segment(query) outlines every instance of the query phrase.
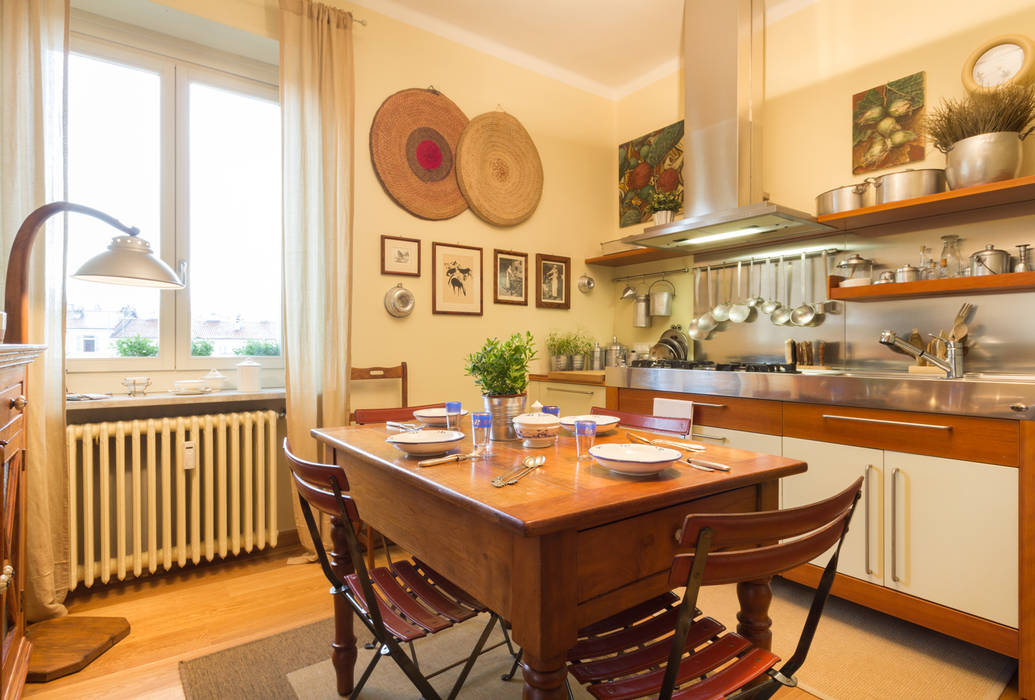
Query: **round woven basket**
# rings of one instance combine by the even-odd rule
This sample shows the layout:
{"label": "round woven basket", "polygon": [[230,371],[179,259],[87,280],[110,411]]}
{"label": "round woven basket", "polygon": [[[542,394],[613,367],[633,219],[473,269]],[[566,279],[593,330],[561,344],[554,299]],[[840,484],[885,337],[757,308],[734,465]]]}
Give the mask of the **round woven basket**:
{"label": "round woven basket", "polygon": [[455,164],[458,140],[469,120],[455,103],[437,91],[426,89],[408,89],[395,93],[386,99],[376,113],[370,131],[370,151],[375,173],[386,192],[397,204],[418,217],[434,220],[451,218],[465,210],[467,205],[457,183]]}
{"label": "round woven basket", "polygon": [[541,197],[543,181],[542,164],[537,150],[528,133],[517,119],[501,110],[480,115],[471,120],[461,135],[457,150],[456,170],[459,187],[472,211],[485,221],[498,226],[513,226],[527,219],[535,210]]}

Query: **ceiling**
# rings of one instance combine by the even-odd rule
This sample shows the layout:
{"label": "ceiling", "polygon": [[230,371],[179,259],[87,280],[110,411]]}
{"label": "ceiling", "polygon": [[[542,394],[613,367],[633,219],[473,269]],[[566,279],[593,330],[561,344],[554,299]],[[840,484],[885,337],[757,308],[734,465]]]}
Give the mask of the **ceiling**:
{"label": "ceiling", "polygon": [[[604,97],[618,99],[675,71],[680,63],[683,0],[520,0],[353,0],[356,4]],[[774,21],[817,0],[766,0],[768,21]]]}

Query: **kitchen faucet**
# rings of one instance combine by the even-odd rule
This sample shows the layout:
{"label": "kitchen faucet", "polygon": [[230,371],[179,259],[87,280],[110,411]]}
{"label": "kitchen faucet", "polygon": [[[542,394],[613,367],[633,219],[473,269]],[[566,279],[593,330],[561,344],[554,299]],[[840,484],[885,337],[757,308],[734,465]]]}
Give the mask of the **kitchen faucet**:
{"label": "kitchen faucet", "polygon": [[883,330],[880,337],[879,342],[902,351],[918,359],[923,359],[947,373],[945,378],[952,379],[964,377],[963,342],[956,340],[951,340],[931,335],[936,341],[945,343],[947,352],[944,360],[928,353],[922,348],[914,345],[900,338],[892,330]]}

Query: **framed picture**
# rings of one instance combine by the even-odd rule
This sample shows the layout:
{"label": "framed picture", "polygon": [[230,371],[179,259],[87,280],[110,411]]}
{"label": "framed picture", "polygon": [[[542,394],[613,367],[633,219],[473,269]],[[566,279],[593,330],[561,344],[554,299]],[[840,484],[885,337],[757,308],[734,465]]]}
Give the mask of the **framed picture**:
{"label": "framed picture", "polygon": [[500,304],[528,305],[527,277],[527,266],[528,258],[527,254],[514,251],[501,250],[495,249],[493,270],[494,302]]}
{"label": "framed picture", "polygon": [[571,258],[567,257],[536,254],[537,275],[536,306],[546,308],[570,309],[570,278]]}
{"label": "framed picture", "polygon": [[476,247],[432,242],[432,249],[432,311],[436,314],[454,314],[483,315],[482,285],[482,248]]}
{"label": "framed picture", "polygon": [[405,275],[419,277],[421,269],[420,241],[416,239],[381,235],[381,274]]}

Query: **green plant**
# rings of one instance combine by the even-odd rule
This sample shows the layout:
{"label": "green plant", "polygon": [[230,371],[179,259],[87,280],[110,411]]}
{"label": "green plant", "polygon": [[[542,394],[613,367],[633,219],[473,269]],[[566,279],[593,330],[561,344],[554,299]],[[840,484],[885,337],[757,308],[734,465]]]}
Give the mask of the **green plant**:
{"label": "green plant", "polygon": [[565,344],[566,334],[555,330],[554,331],[550,331],[546,338],[546,345],[547,353],[552,356],[562,355]]}
{"label": "green plant", "polygon": [[126,338],[120,338],[115,341],[116,350],[120,357],[154,357],[158,355],[158,346],[154,341],[138,334],[134,336]]}
{"label": "green plant", "polygon": [[197,338],[192,340],[191,349],[191,355],[196,357],[201,356],[211,356],[214,350],[214,346],[211,341]]}
{"label": "green plant", "polygon": [[466,357],[465,374],[473,377],[483,394],[498,396],[520,394],[524,392],[528,383],[528,364],[537,357],[531,332],[526,331],[524,335],[516,333],[507,340],[502,342],[495,338],[488,338],[480,350]]}
{"label": "green plant", "polygon": [[572,347],[571,354],[576,355],[589,355],[593,348],[593,339],[585,330],[581,329],[572,334],[571,339]]}
{"label": "green plant", "polygon": [[972,94],[962,100],[946,99],[929,115],[925,122],[926,130],[935,147],[944,152],[948,152],[956,142],[979,134],[1002,132],[1019,132],[1022,139],[1035,129],[1035,86],[1020,86],[1014,85],[978,94]]}
{"label": "green plant", "polygon": [[666,211],[676,212],[680,209],[682,202],[681,195],[675,192],[659,192],[655,191],[651,198],[651,212]]}
{"label": "green plant", "polygon": [[234,349],[234,354],[241,356],[280,356],[280,348],[279,343],[272,341],[268,341],[253,339],[248,339],[242,347]]}

